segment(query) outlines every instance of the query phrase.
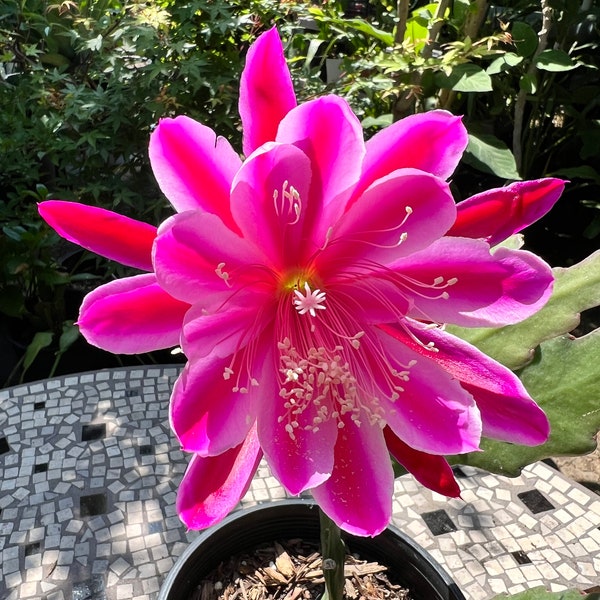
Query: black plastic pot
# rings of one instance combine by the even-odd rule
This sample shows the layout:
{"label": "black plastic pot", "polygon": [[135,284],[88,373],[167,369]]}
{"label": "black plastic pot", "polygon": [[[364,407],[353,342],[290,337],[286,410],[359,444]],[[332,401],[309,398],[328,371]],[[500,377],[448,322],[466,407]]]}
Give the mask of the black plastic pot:
{"label": "black plastic pot", "polygon": [[[185,600],[190,597],[204,577],[218,565],[234,554],[247,551],[262,543],[300,537],[308,541],[319,541],[319,515],[317,507],[310,501],[299,499],[290,499],[257,506],[232,513],[219,524],[203,532],[183,553],[167,576],[160,591],[158,600]],[[389,578],[411,590],[414,600],[466,600],[450,577],[429,554],[394,526],[390,526],[376,538],[362,538],[350,536],[345,540],[350,552],[359,554],[361,558],[376,561],[388,567]]]}

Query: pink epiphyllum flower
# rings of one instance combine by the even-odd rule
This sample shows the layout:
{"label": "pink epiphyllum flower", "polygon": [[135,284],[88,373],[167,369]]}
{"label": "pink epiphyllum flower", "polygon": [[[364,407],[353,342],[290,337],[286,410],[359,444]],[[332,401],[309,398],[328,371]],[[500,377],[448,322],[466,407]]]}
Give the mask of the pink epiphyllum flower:
{"label": "pink epiphyllum flower", "polygon": [[[183,449],[194,454],[179,491],[177,506],[181,518],[190,528],[204,528],[221,520],[246,492],[263,453],[274,475],[292,495],[310,489],[323,510],[345,530],[356,535],[377,535],[390,521],[393,478],[389,452],[427,486],[453,497],[460,492],[444,455],[478,450],[481,434],[518,443],[541,444],[548,437],[548,422],[514,374],[466,343],[444,332],[442,322],[470,326],[498,326],[522,321],[543,306],[552,291],[550,267],[529,252],[502,248],[490,253],[489,234],[446,235],[457,227],[457,210],[445,180],[454,171],[468,140],[461,120],[441,110],[414,116],[392,125],[364,143],[360,124],[344,100],[331,95],[296,106],[278,35],[271,29],[252,46],[242,81],[240,106],[247,157],[243,162],[226,141],[190,118],[163,119],[151,137],[150,158],[158,183],[178,213],[159,226],[152,252],[153,272],[104,285],[85,298],[80,317],[85,336],[99,346],[135,352],[172,341],[177,331],[188,362],[172,391],[170,421]],[[69,223],[62,205],[52,205],[52,224],[66,237],[109,256],[131,261],[128,236],[80,229]],[[261,79],[264,65],[269,64],[271,87]],[[144,230],[141,225],[122,220],[124,230]],[[141,252],[147,257],[147,231]]]}

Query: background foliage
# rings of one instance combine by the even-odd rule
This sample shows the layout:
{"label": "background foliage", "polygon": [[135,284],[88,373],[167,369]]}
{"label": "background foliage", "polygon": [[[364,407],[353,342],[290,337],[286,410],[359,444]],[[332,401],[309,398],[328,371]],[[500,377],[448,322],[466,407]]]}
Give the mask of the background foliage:
{"label": "background foliage", "polygon": [[[91,350],[78,339],[75,321],[82,294],[99,283],[126,274],[126,269],[70,246],[42,224],[35,203],[47,197],[76,200],[109,208],[156,224],[170,212],[154,181],[147,158],[148,137],[160,117],[187,114],[211,126],[241,148],[236,94],[247,48],[259,33],[276,23],[281,31],[299,98],[305,99],[333,91],[346,97],[362,120],[367,135],[405,115],[441,107],[463,116],[471,138],[464,162],[452,180],[457,199],[516,179],[558,175],[573,181],[553,213],[527,233],[530,246],[556,266],[571,266],[598,247],[600,228],[600,98],[598,8],[589,0],[502,0],[493,6],[484,0],[423,0],[326,2],[255,0],[228,2],[220,0],[5,0],[0,6],[0,346],[5,357],[0,385],[57,372],[105,366],[116,358]],[[140,360],[166,360],[156,354]]]}

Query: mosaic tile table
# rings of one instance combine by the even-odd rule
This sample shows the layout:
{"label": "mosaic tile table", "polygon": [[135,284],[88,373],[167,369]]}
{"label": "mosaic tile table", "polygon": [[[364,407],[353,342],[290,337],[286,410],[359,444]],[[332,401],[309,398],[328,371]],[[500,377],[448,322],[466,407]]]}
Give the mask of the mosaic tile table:
{"label": "mosaic tile table", "polygon": [[[70,376],[0,390],[0,600],[153,600],[173,562],[198,533],[186,531],[175,513],[176,486],[186,468],[186,457],[179,450],[169,430],[167,415],[170,388],[179,371],[174,366],[101,371]],[[408,475],[397,480],[393,521],[425,548],[450,571],[468,600],[485,600],[503,592],[514,593],[543,584],[555,592],[572,587],[592,591],[600,584],[600,497],[568,479],[542,462],[527,468],[518,479],[507,479],[464,467],[458,470],[463,499],[448,500],[421,487]],[[242,505],[248,505],[285,497],[285,491],[262,465]]]}

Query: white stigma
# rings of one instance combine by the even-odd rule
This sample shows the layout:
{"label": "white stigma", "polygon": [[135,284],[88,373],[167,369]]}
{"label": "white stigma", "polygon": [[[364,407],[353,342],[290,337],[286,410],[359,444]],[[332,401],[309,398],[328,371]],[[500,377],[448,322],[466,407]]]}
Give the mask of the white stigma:
{"label": "white stigma", "polygon": [[326,297],[326,293],[320,291],[320,289],[311,290],[311,289],[307,281],[304,285],[306,296],[299,290],[294,290],[295,297],[293,300],[293,304],[300,314],[304,314],[309,313],[312,317],[316,317],[316,310],[326,310],[324,304]]}

